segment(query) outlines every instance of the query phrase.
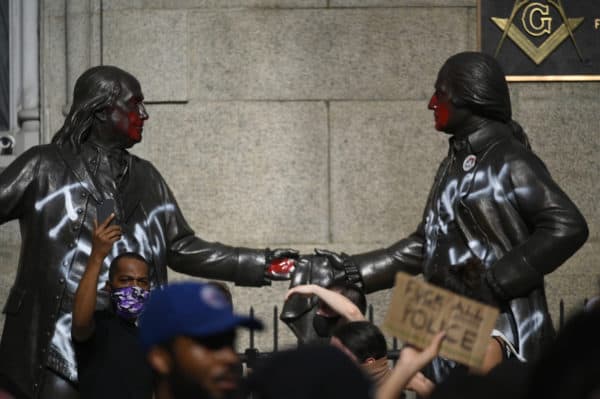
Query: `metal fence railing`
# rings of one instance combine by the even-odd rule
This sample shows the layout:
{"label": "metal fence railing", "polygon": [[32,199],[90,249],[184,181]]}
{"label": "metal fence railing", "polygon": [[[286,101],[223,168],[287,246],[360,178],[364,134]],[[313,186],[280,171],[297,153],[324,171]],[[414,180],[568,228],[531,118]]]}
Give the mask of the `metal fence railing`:
{"label": "metal fence railing", "polygon": [[[259,351],[255,346],[254,330],[249,330],[249,345],[243,352],[238,354],[242,362],[249,368],[253,368],[259,359],[268,357],[279,350],[279,329],[280,324],[278,306],[274,305],[273,308],[272,318],[273,324],[272,347],[272,351]],[[393,337],[391,347],[388,351],[388,358],[395,363],[398,359],[400,351],[397,338]],[[565,310],[565,304],[563,298],[559,302],[559,321],[558,325],[560,330],[564,326],[566,317]],[[367,311],[367,319],[372,323],[374,319],[374,310],[373,305],[369,305]],[[254,318],[255,314],[254,307],[251,306],[249,310],[249,316]],[[583,302],[583,307],[585,307],[589,298],[585,298]]]}

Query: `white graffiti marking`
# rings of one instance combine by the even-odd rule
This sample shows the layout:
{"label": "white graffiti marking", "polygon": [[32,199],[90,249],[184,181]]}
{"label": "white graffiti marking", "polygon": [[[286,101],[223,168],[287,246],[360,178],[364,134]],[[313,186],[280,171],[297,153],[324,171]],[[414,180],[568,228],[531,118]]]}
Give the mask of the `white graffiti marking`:
{"label": "white graffiti marking", "polygon": [[44,206],[56,198],[62,195],[64,196],[66,214],[56,226],[49,230],[49,237],[54,240],[58,235],[59,231],[66,225],[69,220],[73,221],[77,220],[77,213],[72,200],[71,190],[79,185],[77,182],[66,186],[58,190],[35,203],[35,209],[40,212]]}
{"label": "white graffiti marking", "polygon": [[518,324],[519,336],[520,342],[522,343],[527,341],[532,333],[536,333],[539,332],[543,322],[545,318],[543,314],[540,310],[535,310],[527,319],[526,321]]}
{"label": "white graffiti marking", "polygon": [[[160,256],[164,250],[166,239],[164,229],[160,218],[161,214],[172,212],[176,210],[175,204],[167,203],[156,207],[151,211],[146,219],[124,229],[123,237],[113,246],[112,253],[103,261],[107,266],[115,256],[124,251],[136,252],[146,256]],[[75,183],[63,187],[40,200],[35,203],[35,208],[39,213],[49,204],[62,199],[66,213],[58,223],[49,229],[48,236],[51,240],[57,240],[69,221],[76,221],[79,215],[73,199],[72,190],[81,188],[79,183]],[[68,262],[76,252],[81,252],[88,256],[91,252],[91,241],[82,235],[78,240],[76,246],[65,253],[62,262]]]}
{"label": "white graffiti marking", "polygon": [[[437,244],[438,236],[449,234],[449,227],[456,219],[455,211],[457,202],[468,195],[471,200],[489,199],[497,203],[503,203],[509,201],[515,201],[515,197],[528,196],[529,188],[517,188],[513,191],[507,190],[503,182],[509,181],[510,166],[506,164],[496,173],[490,165],[484,169],[480,169],[474,173],[467,173],[462,176],[453,178],[445,182],[444,186],[432,203],[425,220],[426,252],[430,257],[434,254]],[[488,249],[478,240],[472,240],[467,243],[467,248],[461,247],[450,247],[447,255],[451,264],[461,264],[470,258],[473,254],[483,260]]]}
{"label": "white graffiti marking", "polygon": [[464,253],[460,254],[457,253],[457,248],[452,247],[450,248],[449,249],[449,254],[450,264],[453,265],[462,264],[466,263],[467,260],[472,257],[470,253],[465,251]]}
{"label": "white graffiti marking", "polygon": [[[164,228],[166,224],[160,216],[178,210],[172,202],[154,207],[144,220],[131,225],[122,225],[123,231],[122,238],[113,245],[111,253],[104,260],[103,271],[99,277],[97,288],[100,293],[108,278],[108,268],[113,259],[120,253],[126,251],[138,253],[148,259],[158,260],[160,266],[162,253],[165,251],[167,239]],[[83,216],[84,210],[76,207],[77,203],[73,201],[74,190],[82,188],[78,182],[63,187],[40,200],[35,203],[35,210],[42,213],[45,207],[57,201],[64,201],[64,207],[65,213],[56,224],[49,229],[48,237],[51,241],[64,240],[65,229],[69,228],[68,223],[77,221],[80,216],[91,217],[88,212]],[[64,355],[64,360],[70,363],[69,371],[75,370],[74,352],[69,344],[71,326],[71,313],[65,313],[58,318],[52,339],[51,344]],[[89,257],[92,247],[90,240],[91,234],[80,234],[74,247],[67,250],[58,265],[68,266],[78,253]],[[67,289],[72,294],[76,290],[84,270],[84,265],[78,264],[77,266],[67,271],[66,279]],[[98,305],[102,306],[101,301],[106,306],[107,298],[99,294]],[[56,204],[55,208],[58,213],[63,209],[62,204]],[[76,379],[76,374],[72,374],[69,378]],[[81,220],[81,228],[84,228],[84,220]],[[56,265],[57,269],[61,266]]]}

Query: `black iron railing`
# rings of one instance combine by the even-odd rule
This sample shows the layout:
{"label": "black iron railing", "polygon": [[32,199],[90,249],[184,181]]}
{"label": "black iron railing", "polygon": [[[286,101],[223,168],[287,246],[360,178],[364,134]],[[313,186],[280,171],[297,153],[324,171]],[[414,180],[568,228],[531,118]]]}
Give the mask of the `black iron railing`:
{"label": "black iron railing", "polygon": [[[272,351],[268,352],[260,352],[255,346],[254,331],[250,329],[249,336],[249,347],[242,353],[238,354],[242,362],[246,364],[248,368],[253,368],[259,359],[271,356],[273,353],[278,351],[279,341],[279,328],[280,322],[279,317],[278,306],[273,306],[273,314],[272,318],[273,322]],[[392,342],[392,346],[387,355],[389,359],[395,363],[399,356],[398,340],[393,336]],[[559,303],[559,329],[563,328],[565,321],[565,306],[564,301],[562,298]],[[368,305],[367,318],[372,323],[374,319],[374,310],[373,305]],[[249,312],[250,317],[254,317],[255,314],[254,307],[251,306]],[[583,307],[585,307],[589,299],[585,298],[583,302]]]}

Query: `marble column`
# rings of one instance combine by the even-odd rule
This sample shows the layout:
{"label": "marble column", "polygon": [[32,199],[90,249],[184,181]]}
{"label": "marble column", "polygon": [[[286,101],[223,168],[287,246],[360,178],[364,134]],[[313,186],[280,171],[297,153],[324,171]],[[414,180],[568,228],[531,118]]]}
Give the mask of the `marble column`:
{"label": "marble column", "polygon": [[20,124],[20,130],[16,137],[17,145],[17,150],[23,151],[31,146],[39,144],[40,128],[39,91],[39,43],[38,28],[39,24],[38,11],[38,0],[21,0],[21,21],[20,19],[21,50],[20,59],[21,67],[20,71],[21,83],[20,109],[18,113],[18,120]]}

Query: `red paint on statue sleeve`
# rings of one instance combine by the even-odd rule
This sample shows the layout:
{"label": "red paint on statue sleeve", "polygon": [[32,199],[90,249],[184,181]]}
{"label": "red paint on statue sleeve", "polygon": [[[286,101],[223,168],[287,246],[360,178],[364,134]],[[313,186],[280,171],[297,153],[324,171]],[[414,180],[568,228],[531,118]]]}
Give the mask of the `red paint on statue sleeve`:
{"label": "red paint on statue sleeve", "polygon": [[290,258],[279,258],[271,261],[269,268],[269,273],[276,275],[284,275],[293,272],[295,265],[295,261]]}

